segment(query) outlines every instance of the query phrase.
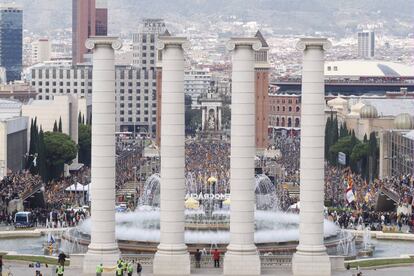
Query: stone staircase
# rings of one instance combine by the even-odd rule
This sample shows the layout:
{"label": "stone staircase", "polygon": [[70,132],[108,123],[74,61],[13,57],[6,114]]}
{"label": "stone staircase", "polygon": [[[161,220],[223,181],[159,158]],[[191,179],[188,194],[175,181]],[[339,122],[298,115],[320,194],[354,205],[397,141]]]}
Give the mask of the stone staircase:
{"label": "stone staircase", "polygon": [[136,188],[138,184],[138,182],[130,181],[128,182],[126,182],[121,189],[117,190],[116,195],[117,196],[119,196],[131,194],[135,194],[136,192]]}

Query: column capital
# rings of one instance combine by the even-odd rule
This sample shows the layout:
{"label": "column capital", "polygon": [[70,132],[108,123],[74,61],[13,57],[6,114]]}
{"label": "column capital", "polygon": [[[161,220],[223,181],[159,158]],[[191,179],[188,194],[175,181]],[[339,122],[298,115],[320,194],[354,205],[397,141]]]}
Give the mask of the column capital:
{"label": "column capital", "polygon": [[235,50],[236,47],[241,46],[250,46],[254,51],[258,51],[261,49],[262,45],[259,39],[255,37],[249,38],[251,37],[232,37],[226,44],[226,46],[227,50],[231,51]]}
{"label": "column capital", "polygon": [[297,42],[296,47],[296,49],[302,51],[303,51],[310,47],[311,48],[319,48],[323,50],[328,50],[332,47],[332,43],[326,38],[302,38]]}
{"label": "column capital", "polygon": [[116,37],[102,36],[92,36],[88,38],[85,43],[85,47],[90,50],[94,49],[95,48],[99,45],[103,45],[104,46],[106,45],[111,47],[115,50],[118,50],[122,48],[122,41]]}
{"label": "column capital", "polygon": [[180,47],[185,51],[186,51],[190,48],[190,44],[186,37],[163,36],[159,36],[157,47],[158,50],[162,50],[169,46]]}

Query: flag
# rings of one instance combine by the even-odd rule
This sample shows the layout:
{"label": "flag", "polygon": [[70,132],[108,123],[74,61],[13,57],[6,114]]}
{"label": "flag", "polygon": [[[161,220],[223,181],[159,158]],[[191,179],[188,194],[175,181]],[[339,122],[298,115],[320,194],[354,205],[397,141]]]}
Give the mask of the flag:
{"label": "flag", "polygon": [[347,189],[345,194],[347,202],[348,202],[348,204],[352,203],[355,199],[355,196],[353,191],[352,188],[348,187],[348,189]]}

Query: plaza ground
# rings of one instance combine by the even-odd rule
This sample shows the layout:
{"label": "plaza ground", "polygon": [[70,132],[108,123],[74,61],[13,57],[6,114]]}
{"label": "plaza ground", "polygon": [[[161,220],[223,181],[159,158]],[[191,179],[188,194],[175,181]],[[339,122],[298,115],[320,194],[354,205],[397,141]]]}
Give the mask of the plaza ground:
{"label": "plaza ground", "polygon": [[[398,267],[392,268],[374,269],[370,269],[360,270],[363,272],[363,276],[374,276],[378,275],[385,276],[413,276],[414,266],[412,265],[410,266]],[[35,268],[29,268],[28,263],[22,262],[13,262],[5,261],[3,268],[3,273],[8,271],[8,267],[9,267],[14,276],[18,276],[23,275],[27,276],[35,274]],[[202,269],[192,270],[192,275],[222,275],[222,269],[212,269]],[[261,275],[268,275],[289,276],[293,274],[287,269],[283,270],[280,270],[263,270]],[[74,268],[66,267],[64,276],[78,275],[82,275],[82,270],[79,268]],[[46,268],[42,265],[41,269],[43,276],[54,276],[54,266],[50,266]],[[331,275],[336,276],[351,276],[356,273],[356,270],[351,270],[349,271],[335,272]],[[152,267],[143,267],[144,271],[141,276],[152,276]],[[109,275],[115,275],[110,273]],[[134,275],[138,275],[135,272]]]}

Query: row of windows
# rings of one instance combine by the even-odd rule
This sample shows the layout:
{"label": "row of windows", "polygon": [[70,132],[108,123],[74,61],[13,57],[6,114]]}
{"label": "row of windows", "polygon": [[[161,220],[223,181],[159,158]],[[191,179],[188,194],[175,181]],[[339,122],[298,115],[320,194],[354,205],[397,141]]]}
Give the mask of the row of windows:
{"label": "row of windows", "polygon": [[[141,113],[141,110],[137,110],[135,114],[138,115],[142,114]],[[144,115],[148,115],[149,113],[149,111],[148,110],[144,110]],[[121,110],[120,113],[120,115],[125,115],[125,111],[123,110]],[[132,110],[128,110],[128,115],[132,115],[133,114]],[[156,115],[156,110],[154,110],[150,113],[152,113],[152,115]]]}
{"label": "row of windows", "polygon": [[[131,117],[125,118],[121,117],[120,120],[122,122],[128,121],[129,122],[133,122],[133,118]],[[141,119],[138,117],[137,117],[135,122],[141,122]],[[148,117],[144,117],[144,122],[148,122],[149,117],[148,119]],[[152,121],[154,121],[157,119],[155,118],[154,117]]]}
{"label": "row of windows", "polygon": [[[43,81],[37,81],[37,85],[40,86],[44,85],[49,87],[50,83],[49,81],[45,81],[43,84]],[[74,86],[78,86],[78,82],[76,81],[75,80],[72,84]],[[55,81],[52,82],[52,86],[57,86],[57,82]],[[64,82],[62,81],[60,81],[59,84],[59,86],[64,86]],[[85,82],[79,82],[80,86],[85,86]],[[71,86],[71,83],[72,82],[66,82],[66,86]],[[32,86],[36,86],[36,82],[34,81],[32,81]],[[92,82],[87,82],[88,86],[92,86]]]}
{"label": "row of windows", "polygon": [[[271,111],[276,112],[283,111],[281,112],[286,112],[286,107],[284,106],[283,105],[280,109],[280,106],[271,106]],[[296,105],[295,112],[299,113],[300,112],[300,108],[301,107],[297,106]],[[288,112],[292,112],[293,110],[292,106],[289,106],[288,108]]]}
{"label": "row of windows", "polygon": [[[38,88],[37,91],[40,94],[44,92],[45,93],[50,93],[50,91],[53,93],[57,93],[59,90],[59,93],[72,93],[77,94],[79,90],[81,94],[84,94],[86,90],[90,95],[92,93],[92,89],[86,89],[88,90],[82,89],[72,89],[66,88],[68,89],[59,88],[61,89],[51,88],[53,89],[45,88],[43,91],[43,88]],[[40,97],[39,99],[41,99]]]}
{"label": "row of windows", "polygon": [[[283,103],[281,104],[285,104],[286,102],[286,100],[284,99],[280,99],[282,100],[276,99],[278,100],[271,100],[270,102],[273,104],[277,103],[278,104]],[[300,99],[294,99],[296,100],[290,99],[288,99],[287,103],[288,103],[291,104],[294,102],[297,104],[301,103],[300,102]]]}
{"label": "row of windows", "polygon": [[[287,118],[287,119],[284,117],[280,117],[282,118],[276,117],[277,118],[270,117],[270,125],[286,127],[300,127],[300,120],[299,118],[295,118],[294,120],[290,117]],[[293,124],[294,122],[294,126]]]}
{"label": "row of windows", "polygon": [[[87,77],[88,79],[92,79],[92,70],[79,70],[59,69],[32,69],[32,77],[36,76],[40,79],[44,78],[47,79],[51,78],[54,79],[58,78],[63,80],[64,76],[68,79],[77,79],[79,75],[81,79],[85,79]],[[36,74],[37,71],[37,76]]]}

